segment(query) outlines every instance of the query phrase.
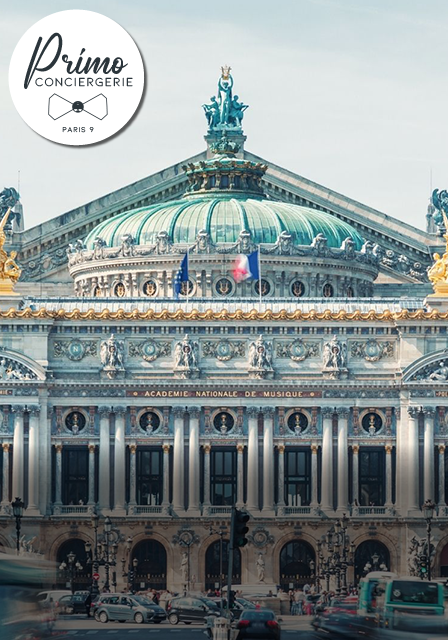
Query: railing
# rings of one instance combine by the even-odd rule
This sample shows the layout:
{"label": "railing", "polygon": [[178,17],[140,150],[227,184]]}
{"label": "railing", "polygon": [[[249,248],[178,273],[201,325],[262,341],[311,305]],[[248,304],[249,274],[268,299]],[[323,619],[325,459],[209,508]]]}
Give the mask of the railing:
{"label": "railing", "polygon": [[155,506],[147,505],[149,506],[143,505],[136,505],[129,509],[129,515],[136,514],[134,515],[145,514],[162,514],[162,506],[159,505]]}
{"label": "railing", "polygon": [[291,515],[300,514],[304,515],[312,513],[311,512],[311,507],[309,506],[293,506],[289,507],[287,505],[284,509],[284,514],[287,515]]}
{"label": "railing", "polygon": [[374,506],[366,506],[362,507],[357,507],[353,508],[352,516],[358,515],[362,516],[369,515],[386,515],[386,507]]}
{"label": "railing", "polygon": [[83,515],[92,515],[94,507],[90,505],[54,505],[53,508],[53,515],[68,515],[72,514]]}
{"label": "railing", "polygon": [[212,506],[208,508],[208,511],[210,515],[219,514],[226,514],[230,515],[231,513],[231,509],[233,509],[229,506]]}

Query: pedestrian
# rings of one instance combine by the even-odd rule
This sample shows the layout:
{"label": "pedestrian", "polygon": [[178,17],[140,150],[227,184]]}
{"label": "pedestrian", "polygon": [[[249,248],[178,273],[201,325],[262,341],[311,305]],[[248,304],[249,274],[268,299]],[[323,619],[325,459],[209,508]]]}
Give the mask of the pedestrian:
{"label": "pedestrian", "polygon": [[90,616],[91,606],[92,600],[91,593],[89,593],[84,603],[87,617],[89,618]]}

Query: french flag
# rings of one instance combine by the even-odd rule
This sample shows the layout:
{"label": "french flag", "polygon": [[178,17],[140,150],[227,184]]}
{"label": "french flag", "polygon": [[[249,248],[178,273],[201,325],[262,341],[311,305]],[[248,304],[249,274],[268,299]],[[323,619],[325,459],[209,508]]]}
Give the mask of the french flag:
{"label": "french flag", "polygon": [[260,280],[259,255],[259,250],[257,250],[248,255],[240,255],[236,260],[233,271],[233,276],[236,282],[241,282],[248,279]]}

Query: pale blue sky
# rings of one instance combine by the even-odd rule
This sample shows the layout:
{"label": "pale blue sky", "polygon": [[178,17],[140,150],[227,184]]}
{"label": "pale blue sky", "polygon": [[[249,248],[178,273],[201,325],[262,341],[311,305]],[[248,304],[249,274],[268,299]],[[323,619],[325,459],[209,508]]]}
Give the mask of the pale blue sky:
{"label": "pale blue sky", "polygon": [[[250,107],[245,118],[246,148],[272,162],[423,229],[433,167],[433,187],[448,188],[448,70],[448,0],[246,0],[219,2],[196,0],[92,0],[85,2],[58,0],[23,0],[19,3],[4,2],[0,26],[0,187],[16,185],[18,168],[21,172],[21,190],[27,228],[48,219],[190,156],[204,148],[205,119],[200,105],[214,93],[221,64],[232,65],[236,92]],[[8,63],[17,41],[33,23],[52,12],[76,8],[97,11],[117,21],[133,36],[144,57],[147,75],[146,98],[137,116],[123,133],[100,145],[79,148],[59,146],[40,137],[25,124],[13,107],[8,88]]]}

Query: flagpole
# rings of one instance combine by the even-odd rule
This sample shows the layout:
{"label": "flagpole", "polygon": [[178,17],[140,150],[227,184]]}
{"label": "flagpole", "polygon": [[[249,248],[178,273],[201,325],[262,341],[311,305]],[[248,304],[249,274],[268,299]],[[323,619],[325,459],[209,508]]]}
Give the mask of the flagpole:
{"label": "flagpole", "polygon": [[258,260],[259,280],[259,312],[261,313],[262,298],[261,279],[261,246],[259,243],[258,250]]}
{"label": "flagpole", "polygon": [[186,251],[187,259],[187,280],[186,284],[187,294],[186,296],[187,300],[187,305],[189,302],[189,247],[187,244],[187,253]]}

